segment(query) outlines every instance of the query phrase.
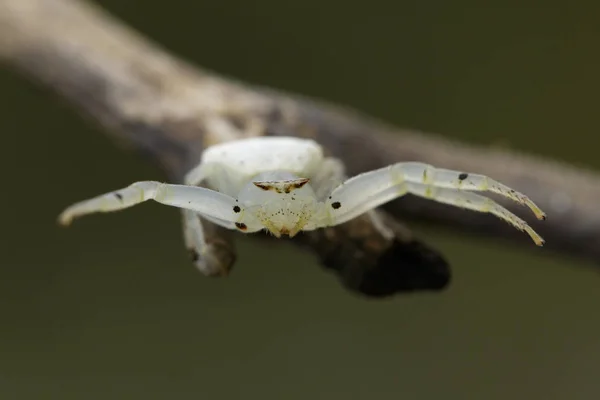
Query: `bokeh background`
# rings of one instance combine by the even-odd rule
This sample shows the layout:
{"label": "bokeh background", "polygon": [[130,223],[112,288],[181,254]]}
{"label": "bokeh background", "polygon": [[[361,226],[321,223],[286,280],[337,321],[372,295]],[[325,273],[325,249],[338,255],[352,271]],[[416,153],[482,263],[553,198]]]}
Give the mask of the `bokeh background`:
{"label": "bokeh background", "polygon": [[[238,235],[239,263],[229,279],[207,279],[193,268],[183,248],[178,210],[148,203],[122,213],[85,218],[66,231],[55,226],[56,215],[69,203],[141,180],[166,178],[154,165],[115,146],[100,129],[79,117],[55,96],[9,71],[0,71],[3,104],[0,110],[2,194],[0,201],[2,227],[0,245],[0,399],[487,399],[600,399],[600,277],[592,264],[525,246],[516,246],[433,226],[411,225],[418,234],[446,254],[453,266],[454,282],[446,292],[401,296],[385,301],[371,301],[346,292],[331,274],[321,269],[313,256],[284,241],[269,246]],[[484,144],[498,144],[549,156],[600,169],[598,102],[600,90],[600,3],[594,1],[418,0],[388,1],[261,1],[105,0],[100,3],[131,25],[190,61],[240,79],[344,103],[396,124]]]}

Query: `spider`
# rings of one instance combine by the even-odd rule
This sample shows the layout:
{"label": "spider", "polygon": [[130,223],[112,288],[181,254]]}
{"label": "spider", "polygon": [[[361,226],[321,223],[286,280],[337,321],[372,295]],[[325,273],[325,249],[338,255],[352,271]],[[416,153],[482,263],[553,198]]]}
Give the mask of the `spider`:
{"label": "spider", "polygon": [[381,233],[389,235],[372,210],[407,193],[469,210],[491,213],[529,235],[539,247],[545,242],[527,223],[491,199],[475,193],[489,191],[503,196],[529,207],[539,220],[546,219],[545,213],[526,196],[486,176],[438,168],[419,162],[401,162],[346,179],[343,164],[338,159],[324,156],[323,148],[313,140],[290,137],[254,137],[219,144],[205,148],[199,164],[186,175],[184,185],[147,181],[136,182],[127,187],[76,203],[65,209],[59,216],[59,224],[69,225],[74,218],[93,213],[121,210],[151,199],[163,204],[182,208],[185,243],[194,253],[195,265],[206,274],[212,274],[205,259],[208,249],[200,217],[222,227],[246,233],[267,230],[278,238],[284,235],[292,237],[301,231],[308,231],[338,225],[367,213]]}

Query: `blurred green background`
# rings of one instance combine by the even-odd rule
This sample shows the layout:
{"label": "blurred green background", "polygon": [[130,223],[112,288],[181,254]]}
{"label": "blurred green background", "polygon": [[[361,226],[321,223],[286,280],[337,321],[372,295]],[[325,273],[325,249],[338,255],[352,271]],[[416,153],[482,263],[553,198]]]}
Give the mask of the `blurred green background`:
{"label": "blurred green background", "polygon": [[[0,113],[3,188],[0,284],[0,399],[7,399],[529,399],[596,399],[600,397],[600,316],[600,278],[590,264],[523,246],[517,247],[432,226],[412,226],[419,234],[445,253],[453,266],[455,280],[447,292],[396,297],[387,301],[370,301],[349,293],[308,254],[284,241],[271,247],[238,235],[240,261],[228,279],[206,279],[190,264],[182,243],[178,210],[147,203],[126,212],[83,219],[67,230],[57,228],[54,217],[69,203],[144,179],[165,179],[161,172],[147,161],[119,149],[98,128],[86,122],[53,95],[4,69],[0,74],[0,86],[4,101]],[[598,168],[599,124],[597,107],[600,90],[600,3],[593,1],[368,1],[188,1],[112,0],[100,2],[115,14],[176,53],[203,66],[237,78],[347,104],[398,125],[482,143],[497,143]]]}

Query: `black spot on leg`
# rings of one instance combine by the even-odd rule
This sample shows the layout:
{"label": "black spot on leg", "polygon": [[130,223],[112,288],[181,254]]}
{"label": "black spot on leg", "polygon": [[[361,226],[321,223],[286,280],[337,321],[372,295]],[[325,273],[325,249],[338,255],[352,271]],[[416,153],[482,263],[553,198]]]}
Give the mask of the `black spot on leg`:
{"label": "black spot on leg", "polygon": [[244,223],[235,223],[235,225],[239,230],[244,231],[248,228],[247,227]]}
{"label": "black spot on leg", "polygon": [[341,203],[339,202],[333,202],[331,205],[333,209],[339,209],[341,207]]}
{"label": "black spot on leg", "polygon": [[236,205],[236,206],[233,207],[233,211],[236,213],[238,213],[242,210],[241,209],[240,207]]}
{"label": "black spot on leg", "polygon": [[124,200],[123,199],[123,197],[120,193],[116,192],[115,191],[114,196],[120,201]]}
{"label": "black spot on leg", "polygon": [[198,261],[199,257],[199,255],[194,249],[190,249],[190,257],[192,262],[194,262]]}
{"label": "black spot on leg", "polygon": [[458,177],[459,181],[463,181],[468,178],[468,173],[463,173],[465,172],[461,173],[460,173]]}

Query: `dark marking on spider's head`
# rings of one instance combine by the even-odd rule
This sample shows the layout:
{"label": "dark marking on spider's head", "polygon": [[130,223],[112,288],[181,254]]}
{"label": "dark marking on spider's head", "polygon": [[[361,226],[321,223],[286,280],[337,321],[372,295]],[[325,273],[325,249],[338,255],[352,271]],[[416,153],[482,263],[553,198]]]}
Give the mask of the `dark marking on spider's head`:
{"label": "dark marking on spider's head", "polygon": [[459,181],[463,181],[468,178],[468,173],[463,173],[465,172],[461,173],[460,173],[458,177]]}
{"label": "dark marking on spider's head", "polygon": [[333,202],[331,205],[332,208],[335,209],[339,209],[341,207],[341,203],[339,202]]}
{"label": "dark marking on spider's head", "polygon": [[298,189],[302,187],[309,182],[309,178],[302,178],[298,179],[278,181],[260,181],[252,182],[255,186],[263,190],[268,191],[270,190],[279,193],[289,193],[296,189]]}
{"label": "dark marking on spider's head", "polygon": [[238,229],[242,231],[246,231],[247,229],[247,228],[246,224],[242,223],[235,223],[235,225]]}

